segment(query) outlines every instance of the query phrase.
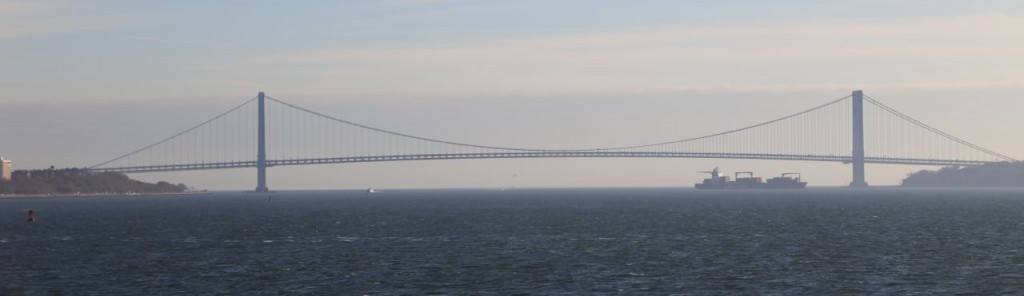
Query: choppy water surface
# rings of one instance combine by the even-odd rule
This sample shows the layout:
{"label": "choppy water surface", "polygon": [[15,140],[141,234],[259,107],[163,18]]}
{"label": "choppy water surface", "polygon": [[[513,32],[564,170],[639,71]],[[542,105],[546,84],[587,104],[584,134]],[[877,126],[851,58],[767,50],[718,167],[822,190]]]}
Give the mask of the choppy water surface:
{"label": "choppy water surface", "polygon": [[[185,197],[122,197],[0,200],[0,294],[142,294],[161,293],[214,294],[291,294],[296,293],[355,294],[579,293],[694,294],[889,294],[1024,293],[1024,190],[977,190],[811,189],[800,191],[701,191],[686,189],[566,189],[562,190],[467,190],[385,191],[371,195],[355,191],[277,192],[269,203],[266,195],[227,193]],[[38,223],[25,223],[29,208],[38,211]]]}

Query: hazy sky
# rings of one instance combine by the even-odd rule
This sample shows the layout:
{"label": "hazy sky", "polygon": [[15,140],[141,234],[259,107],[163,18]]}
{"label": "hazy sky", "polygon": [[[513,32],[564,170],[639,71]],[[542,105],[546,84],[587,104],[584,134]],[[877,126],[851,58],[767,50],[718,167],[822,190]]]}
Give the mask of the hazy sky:
{"label": "hazy sky", "polygon": [[[0,155],[13,159],[17,168],[84,166],[95,164],[186,129],[254,96],[258,91],[338,117],[417,135],[490,145],[566,148],[640,144],[699,136],[775,118],[846,95],[856,88],[918,119],[980,145],[1014,157],[1024,157],[1024,99],[1024,3],[1017,1],[451,1],[439,0],[371,1],[74,1],[0,1]],[[405,162],[272,168],[271,189],[308,188],[554,186],[687,186],[702,177],[693,172],[717,165],[729,170],[754,170],[765,176],[798,169],[816,186],[849,183],[849,167],[841,164],[761,161],[673,159],[536,159]],[[132,175],[147,180],[164,179],[210,189],[249,189],[254,186],[254,169]],[[919,167],[868,165],[868,179],[872,184],[892,184]]]}

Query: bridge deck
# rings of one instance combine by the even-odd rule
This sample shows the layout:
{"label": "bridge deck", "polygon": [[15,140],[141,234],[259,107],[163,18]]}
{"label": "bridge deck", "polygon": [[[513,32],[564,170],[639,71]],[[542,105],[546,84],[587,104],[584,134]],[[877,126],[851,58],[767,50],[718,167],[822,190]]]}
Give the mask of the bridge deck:
{"label": "bridge deck", "polygon": [[[274,166],[373,162],[426,160],[467,159],[502,159],[525,158],[673,158],[738,159],[779,160],[804,161],[817,161],[851,163],[852,156],[816,155],[755,154],[715,153],[677,152],[619,152],[597,151],[538,151],[536,152],[505,152],[483,153],[438,154],[389,155],[383,156],[356,156],[350,157],[267,160],[267,166]],[[143,172],[159,172],[240,168],[257,167],[257,161],[203,163],[105,168],[91,168],[92,172],[122,172],[126,173]],[[864,162],[879,164],[955,166],[980,165],[999,161],[979,161],[957,160],[866,157]]]}

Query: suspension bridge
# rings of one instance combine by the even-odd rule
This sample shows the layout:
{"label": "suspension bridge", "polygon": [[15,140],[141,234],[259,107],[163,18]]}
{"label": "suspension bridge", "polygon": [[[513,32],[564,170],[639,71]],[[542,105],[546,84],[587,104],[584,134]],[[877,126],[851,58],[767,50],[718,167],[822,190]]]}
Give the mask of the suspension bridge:
{"label": "suspension bridge", "polygon": [[257,192],[268,192],[266,168],[277,166],[393,161],[464,159],[537,158],[702,158],[840,162],[852,165],[852,187],[865,187],[865,164],[963,166],[1010,161],[1015,159],[971,143],[914,119],[858,91],[849,95],[778,119],[708,135],[634,146],[572,149],[535,149],[519,147],[503,147],[447,141],[376,128],[313,111],[260,93],[255,97],[209,120],[152,144],[90,167],[89,171],[126,173],[182,171],[239,168],[257,168]]}

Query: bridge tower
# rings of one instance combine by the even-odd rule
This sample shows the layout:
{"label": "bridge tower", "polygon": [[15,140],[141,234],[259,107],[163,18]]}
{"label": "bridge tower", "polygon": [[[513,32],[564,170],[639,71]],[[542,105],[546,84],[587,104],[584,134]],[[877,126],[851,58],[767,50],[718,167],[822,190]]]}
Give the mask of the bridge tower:
{"label": "bridge tower", "polygon": [[259,92],[258,97],[258,143],[257,152],[257,186],[254,192],[262,193],[269,192],[266,182],[266,148],[265,125],[265,97],[264,92]]}
{"label": "bridge tower", "polygon": [[863,118],[863,94],[862,90],[855,90],[852,94],[852,115],[853,137],[852,142],[853,146],[852,157],[852,174],[853,180],[850,184],[850,187],[867,187],[868,185],[865,180],[865,158],[864,141]]}

